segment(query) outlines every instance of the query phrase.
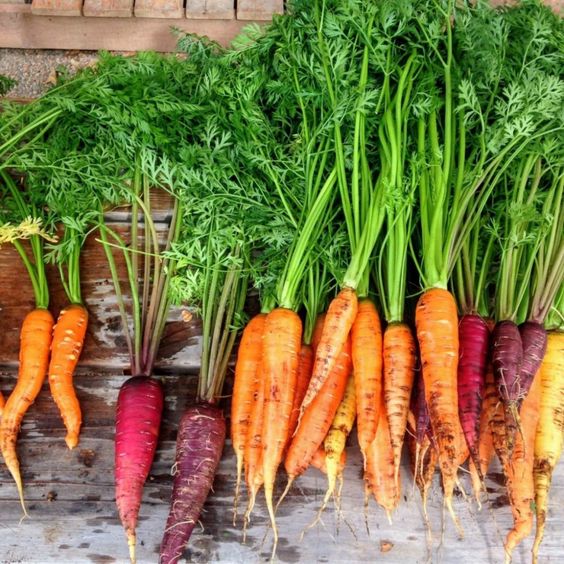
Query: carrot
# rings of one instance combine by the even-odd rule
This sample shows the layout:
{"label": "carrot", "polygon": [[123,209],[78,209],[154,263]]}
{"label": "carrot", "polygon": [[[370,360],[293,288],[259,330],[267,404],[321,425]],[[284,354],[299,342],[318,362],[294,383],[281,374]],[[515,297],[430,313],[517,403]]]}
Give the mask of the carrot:
{"label": "carrot", "polygon": [[275,554],[278,538],[278,534],[274,515],[273,492],[277,470],[282,458],[287,439],[295,392],[302,333],[301,319],[294,311],[283,308],[276,308],[267,315],[263,340],[262,370],[264,385],[264,399],[262,445],[262,468],[266,501],[273,530],[274,538],[273,554]]}
{"label": "carrot", "polygon": [[144,484],[149,474],[156,449],[164,400],[162,387],[157,380],[142,376],[131,377],[121,386],[117,400],[115,434],[115,481],[116,503],[120,519],[127,537],[131,562],[135,563],[136,528]]}
{"label": "carrot", "polygon": [[236,455],[237,473],[234,507],[234,520],[236,519],[241,480],[244,462],[245,446],[247,442],[249,429],[251,425],[251,412],[255,396],[258,392],[258,370],[262,353],[262,340],[266,315],[262,313],[252,318],[244,329],[239,347],[235,369],[234,384],[231,408],[231,437],[232,445]]}
{"label": "carrot", "polygon": [[384,332],[383,351],[384,396],[392,447],[394,454],[394,466],[396,483],[399,479],[399,473],[402,448],[406,429],[408,412],[415,374],[416,354],[416,348],[412,332],[408,325],[403,323],[390,323]]}
{"label": "carrot", "polygon": [[329,430],[344,395],[351,368],[351,351],[350,339],[347,339],[344,347],[338,356],[337,363],[312,403],[305,411],[290,444],[285,460],[285,467],[288,477],[288,484],[278,503],[284,498],[295,478],[300,475],[306,470],[319,447],[323,442]]}
{"label": "carrot", "polygon": [[71,449],[77,446],[82,419],[80,406],[72,383],[74,371],[81,353],[88,324],[88,312],[82,304],[71,304],[60,312],[54,329],[51,347],[51,358],[49,366],[49,382],[52,395],[59,409],[68,433],[65,439],[67,446]]}
{"label": "carrot", "polygon": [[[380,417],[374,440],[370,444],[367,453],[366,467],[365,474],[366,487],[374,496],[377,502],[386,512],[388,519],[391,524],[391,513],[398,505],[400,496],[399,481],[395,479],[394,456],[391,441],[387,417]],[[383,395],[381,393],[380,410],[385,410]]]}
{"label": "carrot", "polygon": [[171,506],[160,550],[160,564],[176,564],[182,555],[185,546],[200,517],[201,509],[211,489],[216,471],[221,457],[226,431],[225,419],[221,410],[213,405],[201,403],[188,409],[184,414],[179,425],[174,471],[174,478],[172,498],[174,502]]}
{"label": "carrot", "polygon": [[[310,466],[315,468],[322,472],[323,474],[327,474],[327,455],[323,445],[319,447],[311,461]],[[346,464],[347,456],[346,450],[343,450],[339,459],[337,471],[337,476],[341,481],[343,472]]]}
{"label": "carrot", "polygon": [[16,442],[22,420],[28,408],[35,400],[40,391],[47,373],[49,357],[49,349],[51,344],[54,321],[52,315],[47,309],[37,308],[28,313],[23,322],[20,334],[19,368],[17,382],[4,407],[0,427],[0,448],[6,465],[15,481],[24,514],[27,516],[23,495],[23,487],[16,450]]}
{"label": "carrot", "polygon": [[2,414],[5,404],[5,399],[2,393],[0,391],[0,416],[1,418]]}
{"label": "carrot", "polygon": [[481,316],[474,314],[466,314],[461,317],[459,324],[459,355],[457,388],[458,392],[459,416],[466,441],[474,464],[480,470],[478,459],[478,443],[480,423],[480,414],[482,410],[482,400],[484,396],[485,380],[487,365],[489,345],[489,330],[485,321]]}
{"label": "carrot", "polygon": [[322,333],[319,343],[316,349],[315,359],[311,379],[301,407],[300,416],[314,399],[338,361],[338,357],[345,344],[357,314],[358,304],[356,291],[350,288],[343,288],[332,301],[327,311]]}
{"label": "carrot", "polygon": [[459,351],[458,338],[458,316],[453,296],[449,291],[439,288],[433,288],[424,292],[418,301],[416,309],[416,327],[420,350],[426,402],[428,406],[431,424],[438,446],[439,463],[443,482],[445,504],[461,536],[463,533],[452,506],[452,499],[456,478],[459,455],[456,442],[458,414],[457,379],[457,368]]}
{"label": "carrot", "polygon": [[506,564],[510,563],[514,548],[531,532],[533,525],[535,493],[533,475],[535,440],[539,418],[539,407],[541,388],[541,378],[537,375],[533,380],[529,393],[523,402],[520,414],[522,425],[522,434],[516,434],[515,447],[508,465],[504,469],[506,474],[508,495],[512,510],[514,522],[513,528],[507,535],[505,545],[505,560]]}
{"label": "carrot", "polygon": [[321,338],[325,321],[326,315],[325,313],[322,313],[317,316],[315,324],[313,329],[311,341],[311,344],[314,354],[317,349]]}
{"label": "carrot", "polygon": [[354,375],[357,417],[357,431],[359,444],[366,466],[366,459],[369,446],[375,437],[378,424],[381,405],[379,400],[382,389],[382,369],[383,365],[382,350],[382,334],[379,316],[376,307],[372,301],[365,299],[359,302],[358,312],[351,331],[351,345]]}
{"label": "carrot", "polygon": [[[342,483],[342,474],[346,458],[345,444],[347,438],[351,431],[356,417],[355,394],[355,386],[354,379],[351,374],[348,378],[343,398],[336,412],[330,428],[323,442],[323,446],[319,448],[311,463],[315,466],[314,459],[322,453],[323,472],[327,474],[328,486],[323,501],[316,518],[307,528],[311,528],[317,524],[330,499],[334,495],[338,479]],[[336,503],[337,507],[340,505],[338,499]]]}
{"label": "carrot", "polygon": [[288,436],[288,446],[290,443],[291,439],[294,434],[298,421],[301,405],[304,397],[311,377],[314,355],[312,346],[307,344],[302,344],[299,356],[299,362],[296,383],[296,388],[289,425]]}
{"label": "carrot", "polygon": [[499,399],[498,393],[496,388],[491,364],[488,364],[486,375],[485,390],[480,418],[478,441],[478,461],[479,467],[477,468],[472,458],[470,459],[469,466],[471,477],[473,490],[479,506],[481,506],[480,497],[480,493],[484,488],[483,481],[495,453],[492,432],[490,426],[490,422],[494,416]]}
{"label": "carrot", "polygon": [[548,505],[548,493],[554,468],[560,457],[563,448],[564,426],[564,333],[551,331],[548,333],[547,350],[539,374],[541,393],[539,412],[539,419],[534,448],[534,476],[535,500],[537,523],[535,539],[533,547],[533,563],[537,562],[539,549],[543,537]]}
{"label": "carrot", "polygon": [[262,439],[264,416],[264,396],[265,392],[264,381],[262,377],[262,360],[257,371],[257,391],[252,400],[250,415],[250,422],[245,446],[244,455],[245,479],[249,496],[249,499],[244,519],[244,537],[245,539],[246,530],[256,499],[257,494],[263,484],[262,459]]}

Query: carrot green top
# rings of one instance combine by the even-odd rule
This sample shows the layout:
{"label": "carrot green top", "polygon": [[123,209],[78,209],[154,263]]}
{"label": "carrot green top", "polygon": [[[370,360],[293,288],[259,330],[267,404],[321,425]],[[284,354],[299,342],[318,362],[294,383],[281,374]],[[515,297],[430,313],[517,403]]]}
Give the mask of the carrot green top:
{"label": "carrot green top", "polygon": [[[49,290],[45,272],[44,253],[44,240],[54,242],[55,238],[49,235],[42,225],[43,219],[36,211],[33,205],[28,202],[25,193],[21,192],[11,177],[5,172],[0,170],[0,195],[5,189],[7,196],[3,201],[7,208],[6,212],[11,214],[8,218],[14,218],[13,222],[7,221],[0,225],[0,245],[5,242],[9,242],[14,245],[26,268],[32,285],[37,308],[47,309],[49,305]],[[22,241],[26,239],[30,241],[30,250],[26,249]]]}

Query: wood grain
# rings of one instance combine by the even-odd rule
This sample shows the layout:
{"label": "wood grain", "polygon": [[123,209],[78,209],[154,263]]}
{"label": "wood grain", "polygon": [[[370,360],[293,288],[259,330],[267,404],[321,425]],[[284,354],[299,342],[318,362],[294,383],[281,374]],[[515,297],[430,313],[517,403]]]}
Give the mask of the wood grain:
{"label": "wood grain", "polygon": [[32,14],[54,16],[80,16],[82,12],[82,0],[32,0],[31,9]]}
{"label": "wood grain", "polygon": [[251,20],[266,21],[271,20],[274,14],[282,14],[284,11],[284,4],[283,0],[238,0],[237,5],[237,19],[242,20]]}
{"label": "wood grain", "polygon": [[234,0],[186,0],[186,17],[194,19],[231,19],[235,18],[235,9]]}
{"label": "wood grain", "polygon": [[175,18],[183,18],[184,16],[183,0],[136,0],[134,7],[134,14],[136,17],[149,18],[162,18],[166,19]]}
{"label": "wood grain", "polygon": [[152,50],[163,52],[174,52],[176,47],[176,38],[171,32],[171,26],[186,32],[207,36],[223,45],[228,45],[239,33],[246,23],[233,20],[170,19],[100,18],[76,17],[71,22],[65,18],[49,17],[32,15],[29,5],[0,4],[0,47],[40,49],[68,49],[125,51]]}
{"label": "wood grain", "polygon": [[84,0],[83,9],[83,15],[89,17],[131,17],[133,14],[133,0]]}
{"label": "wood grain", "polygon": [[[119,387],[124,377],[110,373],[80,371],[75,380],[84,411],[84,425],[79,446],[71,452],[65,447],[63,427],[46,385],[25,418],[18,445],[30,518],[20,524],[20,509],[13,484],[4,467],[0,467],[0,518],[7,534],[0,535],[0,553],[6,562],[57,563],[127,562],[127,545],[115,511],[113,483],[113,413]],[[328,508],[322,524],[308,532],[303,543],[299,539],[301,532],[314,518],[324,492],[326,478],[314,469],[299,478],[277,514],[281,535],[278,558],[283,563],[312,562],[347,563],[373,562],[382,557],[387,564],[426,563],[428,554],[418,492],[413,492],[406,464],[402,465],[403,499],[391,525],[371,499],[368,509],[368,535],[364,521],[360,455],[354,439],[349,445],[341,514],[338,520],[332,505]],[[228,440],[205,512],[185,554],[187,562],[234,563],[263,562],[268,560],[271,536],[263,542],[268,520],[261,496],[250,526],[247,544],[242,544],[241,523],[233,527],[231,513],[234,470],[234,461]],[[464,562],[497,563],[503,560],[502,540],[512,520],[497,467],[488,482],[490,503],[481,511],[458,495],[455,500],[455,508],[465,527],[467,540],[458,541],[452,524],[446,520],[443,546],[439,548],[442,509],[440,485],[437,478],[432,489],[429,510],[433,531],[432,561],[455,564]],[[155,563],[167,513],[171,487],[170,469],[173,463],[175,432],[181,412],[194,393],[195,378],[173,375],[162,378],[167,398],[158,450],[144,494],[138,531],[140,564]],[[561,467],[555,476],[546,539],[540,555],[544,562],[558,562],[561,555],[560,531],[564,521],[559,501],[564,497],[564,474]],[[529,563],[530,538],[515,554],[514,564]],[[4,390],[12,375],[0,373],[0,385]],[[285,484],[282,473],[276,487],[278,496]],[[382,544],[392,549],[384,555],[380,552]],[[470,487],[463,473],[462,481],[468,491]]]}

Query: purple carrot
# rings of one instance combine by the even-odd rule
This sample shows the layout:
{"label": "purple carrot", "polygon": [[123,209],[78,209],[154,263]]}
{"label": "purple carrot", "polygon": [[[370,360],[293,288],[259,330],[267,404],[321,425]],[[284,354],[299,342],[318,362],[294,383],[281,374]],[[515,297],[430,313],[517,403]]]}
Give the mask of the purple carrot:
{"label": "purple carrot", "polygon": [[195,526],[198,521],[204,504],[212,486],[217,467],[221,457],[226,435],[226,426],[222,411],[210,404],[201,404],[190,408],[185,412],[179,424],[171,506],[160,550],[160,564],[175,564],[180,558]]}
{"label": "purple carrot", "polygon": [[127,380],[120,389],[117,403],[115,445],[115,471],[116,501],[120,519],[127,535],[131,562],[135,562],[136,526],[142,498],[143,487],[151,468],[157,444],[163,406],[163,391],[159,382],[151,378],[143,376],[136,376]]}
{"label": "purple carrot", "polygon": [[496,382],[501,398],[505,405],[516,405],[519,395],[519,380],[523,359],[523,348],[521,336],[518,326],[512,321],[506,320],[497,323],[494,329],[492,341],[492,363]]}
{"label": "purple carrot", "polygon": [[535,375],[539,369],[546,352],[547,338],[547,333],[542,325],[534,321],[527,321],[519,326],[519,331],[521,336],[523,349],[523,358],[519,381],[519,404],[525,398],[529,391]]}
{"label": "purple carrot", "polygon": [[458,376],[458,395],[459,417],[469,451],[479,473],[480,466],[478,454],[479,431],[482,402],[484,396],[489,344],[489,329],[484,319],[477,315],[470,314],[462,317],[459,324],[459,353]]}

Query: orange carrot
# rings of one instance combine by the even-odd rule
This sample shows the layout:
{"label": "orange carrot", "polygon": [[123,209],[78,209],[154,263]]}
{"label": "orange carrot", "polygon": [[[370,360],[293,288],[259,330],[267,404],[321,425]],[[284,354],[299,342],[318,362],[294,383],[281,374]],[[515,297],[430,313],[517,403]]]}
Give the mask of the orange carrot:
{"label": "orange carrot", "polygon": [[[391,522],[391,513],[398,505],[400,496],[399,481],[395,479],[394,458],[387,418],[384,416],[379,419],[378,426],[374,440],[370,443],[367,453],[365,476],[368,490],[373,494],[377,502],[386,512],[389,521]],[[383,394],[380,403],[380,409],[384,412],[385,408]]]}
{"label": "orange carrot", "polygon": [[318,347],[321,338],[326,317],[326,313],[322,313],[317,316],[316,322],[313,331],[311,340],[311,344],[314,354]]}
{"label": "orange carrot", "polygon": [[5,400],[3,395],[0,391],[0,417],[1,417],[5,403]]}
{"label": "orange carrot", "polygon": [[444,501],[461,537],[463,532],[452,506],[453,491],[456,483],[457,463],[459,459],[457,435],[457,423],[459,422],[457,388],[457,372],[459,351],[458,338],[458,320],[456,304],[450,291],[440,288],[433,288],[424,292],[418,301],[416,309],[416,327],[420,350],[426,402],[428,406],[431,424],[438,446],[439,463],[442,477],[444,493]]}
{"label": "orange carrot", "polygon": [[23,487],[16,450],[17,437],[23,417],[29,407],[33,403],[41,388],[47,373],[51,340],[54,321],[51,313],[47,310],[38,308],[28,313],[23,322],[20,335],[19,369],[17,382],[5,405],[0,425],[0,448],[8,469],[15,480],[24,514],[27,515],[23,495]]}
{"label": "orange carrot", "polygon": [[303,401],[300,413],[301,416],[320,390],[337,362],[340,352],[343,348],[357,314],[358,305],[356,291],[350,288],[343,288],[332,301],[327,312],[320,341],[317,347],[312,375],[309,386]]}
{"label": "orange carrot", "polygon": [[234,506],[234,520],[236,517],[242,472],[243,471],[245,447],[248,437],[248,433],[251,423],[251,412],[258,390],[258,370],[262,353],[262,340],[266,315],[261,313],[252,318],[246,326],[241,337],[236,364],[231,409],[231,440],[236,455],[237,473]]}
{"label": "orange carrot", "polygon": [[353,368],[355,383],[355,389],[357,416],[357,429],[359,445],[366,465],[368,447],[374,441],[379,420],[380,406],[380,399],[382,387],[382,334],[379,316],[374,303],[367,298],[359,302],[357,315],[351,330]]}
{"label": "orange carrot", "polygon": [[411,329],[405,323],[390,323],[384,332],[383,351],[384,396],[392,447],[394,455],[395,480],[399,480],[399,473],[402,449],[406,428],[411,396],[415,374],[416,354],[415,342]]}
{"label": "orange carrot", "polygon": [[48,371],[51,393],[60,411],[67,433],[65,440],[69,450],[77,446],[82,419],[80,405],[73,386],[73,375],[81,353],[86,333],[88,322],[88,312],[84,306],[79,304],[72,304],[61,311],[54,327],[51,349],[51,358]]}
{"label": "orange carrot", "polygon": [[528,394],[524,400],[520,412],[520,417],[522,433],[517,433],[515,440],[515,446],[509,464],[503,469],[506,475],[508,495],[512,510],[514,522],[513,528],[506,537],[505,550],[505,560],[506,564],[510,563],[514,548],[531,533],[535,511],[535,494],[533,473],[534,461],[534,450],[537,426],[539,419],[539,412],[541,388],[541,382],[537,372]]}
{"label": "orange carrot", "polygon": [[325,383],[313,401],[304,412],[295,434],[290,444],[285,460],[285,466],[289,479],[286,493],[294,479],[306,470],[315,454],[325,438],[344,394],[351,367],[351,348],[350,339],[347,339],[334,367]]}
{"label": "orange carrot", "polygon": [[251,399],[250,417],[244,452],[244,461],[245,479],[249,496],[247,508],[244,518],[244,536],[256,500],[256,496],[263,484],[262,461],[262,442],[264,407],[264,394],[265,392],[264,381],[262,377],[262,359],[257,368],[256,381],[256,392]]}
{"label": "orange carrot", "polygon": [[262,462],[265,496],[274,535],[273,554],[275,554],[278,538],[278,534],[274,515],[273,492],[277,470],[282,458],[287,439],[295,392],[302,335],[302,323],[300,317],[290,309],[276,308],[267,315],[263,339],[262,374],[264,385],[264,401],[262,443]]}
{"label": "orange carrot", "polygon": [[489,422],[493,419],[499,398],[494,379],[492,366],[489,364],[486,376],[485,391],[483,401],[479,427],[478,452],[479,469],[476,468],[472,459],[469,462],[469,468],[471,476],[474,493],[479,505],[480,505],[480,493],[484,487],[483,483],[483,479],[486,475],[492,459],[495,453],[492,434]]}
{"label": "orange carrot", "polygon": [[289,445],[297,425],[300,411],[300,407],[304,397],[311,377],[314,355],[312,345],[302,344],[299,356],[299,363],[296,384],[296,388],[292,410],[289,425],[287,446]]}

